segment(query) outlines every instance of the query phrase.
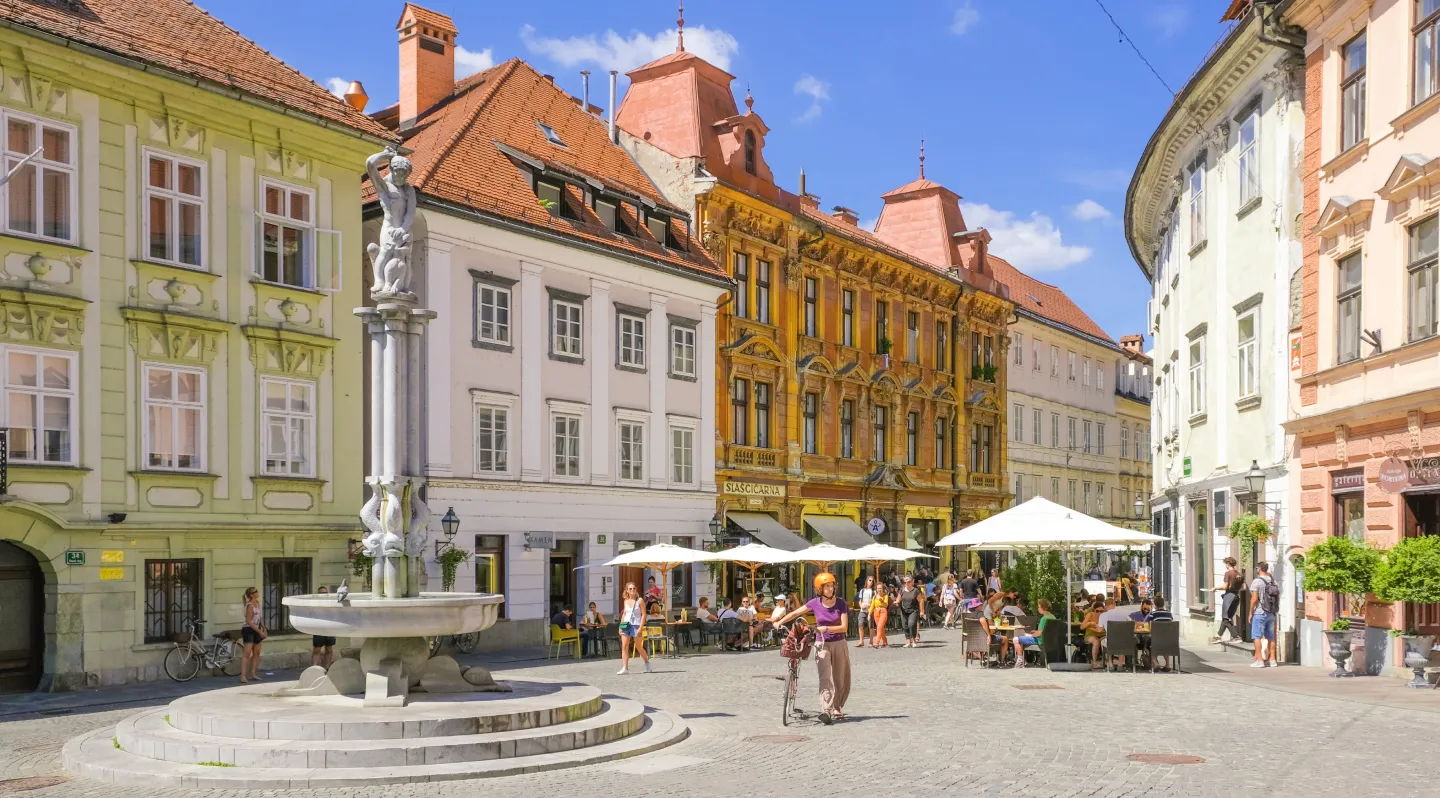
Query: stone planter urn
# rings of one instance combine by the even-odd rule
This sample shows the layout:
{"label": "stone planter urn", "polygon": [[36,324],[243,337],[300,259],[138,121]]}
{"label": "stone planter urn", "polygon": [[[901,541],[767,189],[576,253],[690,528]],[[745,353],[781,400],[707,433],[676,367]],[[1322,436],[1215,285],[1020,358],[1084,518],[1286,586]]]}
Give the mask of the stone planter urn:
{"label": "stone planter urn", "polygon": [[1425,677],[1425,669],[1429,664],[1429,656],[1435,640],[1435,635],[1400,635],[1404,650],[1404,665],[1413,669],[1414,678],[1405,684],[1409,687],[1416,688],[1428,688],[1432,686]]}
{"label": "stone planter urn", "polygon": [[1329,644],[1329,654],[1336,664],[1336,670],[1329,675],[1336,678],[1348,678],[1355,675],[1346,669],[1346,662],[1352,655],[1351,648],[1352,642],[1349,630],[1325,630],[1324,634]]}

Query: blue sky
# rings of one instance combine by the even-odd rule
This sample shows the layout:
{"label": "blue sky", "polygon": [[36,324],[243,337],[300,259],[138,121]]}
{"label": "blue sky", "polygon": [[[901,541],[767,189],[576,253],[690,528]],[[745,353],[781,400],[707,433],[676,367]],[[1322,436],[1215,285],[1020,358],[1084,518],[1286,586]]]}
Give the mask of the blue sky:
{"label": "blue sky", "polygon": [[[687,48],[736,74],[739,97],[748,83],[769,126],[765,155],[780,183],[794,191],[801,167],[824,204],[852,207],[868,222],[879,216],[881,194],[916,177],[919,138],[926,137],[926,175],[963,195],[967,226],[989,228],[996,239],[992,250],[1039,279],[1059,285],[1113,337],[1142,331],[1148,290],[1125,245],[1121,217],[1125,187],[1145,143],[1170,104],[1171,95],[1120,38],[1095,0],[939,0],[907,3],[690,0],[685,11]],[[506,3],[469,0],[429,0],[428,6],[453,16],[461,33],[458,72],[467,73],[520,55],[578,95],[581,69],[593,69],[592,102],[607,104],[604,69],[628,69],[674,50],[675,6],[667,1]],[[334,79],[363,81],[375,110],[396,99],[397,61],[394,25],[404,4],[390,0],[198,0],[203,7],[322,84]],[[1101,0],[1171,87],[1178,90],[1224,31],[1217,21],[1227,3],[1222,0]]]}

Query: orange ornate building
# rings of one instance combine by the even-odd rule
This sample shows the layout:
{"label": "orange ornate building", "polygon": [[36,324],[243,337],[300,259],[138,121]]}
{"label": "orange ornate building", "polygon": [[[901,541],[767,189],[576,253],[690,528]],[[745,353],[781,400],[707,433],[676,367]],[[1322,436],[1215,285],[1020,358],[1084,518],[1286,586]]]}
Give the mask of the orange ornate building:
{"label": "orange ornate building", "polygon": [[[809,538],[852,548],[875,540],[927,551],[941,535],[1006,507],[1004,377],[1005,326],[1013,311],[1004,288],[983,271],[984,232],[965,233],[957,202],[940,203],[957,238],[937,239],[919,258],[858,227],[857,213],[839,205],[826,213],[801,176],[798,194],[778,187],[763,154],[769,130],[747,96],[741,113],[730,89],[734,77],[682,48],[629,74],[631,85],[616,114],[617,136],[673,204],[693,208],[701,239],[715,261],[726,265],[737,286],[717,319],[717,422],[717,516],[725,519],[729,533],[794,548]],[[920,213],[938,186],[921,179],[886,195],[887,219]]]}

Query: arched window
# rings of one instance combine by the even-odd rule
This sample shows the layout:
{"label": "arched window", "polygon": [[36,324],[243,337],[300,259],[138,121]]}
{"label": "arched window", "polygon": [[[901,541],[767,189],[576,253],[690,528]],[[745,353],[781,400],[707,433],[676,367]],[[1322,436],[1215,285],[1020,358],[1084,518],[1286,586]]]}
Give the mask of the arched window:
{"label": "arched window", "polygon": [[745,171],[752,175],[756,175],[756,137],[753,131],[747,130],[745,134],[744,143],[744,163]]}

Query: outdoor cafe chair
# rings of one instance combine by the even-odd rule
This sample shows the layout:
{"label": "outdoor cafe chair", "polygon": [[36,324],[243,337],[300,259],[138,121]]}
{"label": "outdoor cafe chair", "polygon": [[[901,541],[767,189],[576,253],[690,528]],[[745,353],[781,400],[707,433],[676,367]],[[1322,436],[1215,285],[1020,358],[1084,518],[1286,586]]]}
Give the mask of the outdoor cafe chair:
{"label": "outdoor cafe chair", "polygon": [[1113,671],[1115,668],[1113,658],[1119,656],[1126,657],[1133,673],[1135,669],[1135,661],[1138,656],[1138,648],[1134,621],[1121,622],[1113,621],[1106,625],[1106,632],[1104,641],[1107,670]]}
{"label": "outdoor cafe chair", "polygon": [[745,624],[737,618],[726,618],[721,621],[720,628],[721,633],[717,641],[717,645],[723,649],[732,637],[736,638],[736,645],[739,646],[739,638],[743,637],[745,629]]}
{"label": "outdoor cafe chair", "polygon": [[566,630],[555,624],[550,624],[550,643],[546,658],[559,658],[563,648],[569,645],[574,645],[574,659],[582,659],[582,654],[580,632],[576,629]]}
{"label": "outdoor cafe chair", "polygon": [[1041,647],[1042,664],[1047,665],[1052,662],[1065,662],[1065,629],[1063,621],[1056,619],[1048,623],[1041,635]]}
{"label": "outdoor cafe chair", "polygon": [[1181,651],[1178,621],[1152,622],[1151,627],[1150,663],[1152,672],[1154,671],[1156,658],[1161,656],[1173,657],[1174,661],[1173,669],[1177,672],[1183,672],[1180,666]]}
{"label": "outdoor cafe chair", "polygon": [[596,630],[601,648],[602,657],[607,658],[610,656],[610,644],[612,641],[616,642],[616,649],[618,654],[619,648],[619,622],[607,623],[603,628]]}
{"label": "outdoor cafe chair", "polygon": [[963,618],[962,657],[966,667],[969,667],[971,658],[978,656],[982,662],[987,662],[993,645],[989,635],[987,635],[978,618],[968,618]]}

